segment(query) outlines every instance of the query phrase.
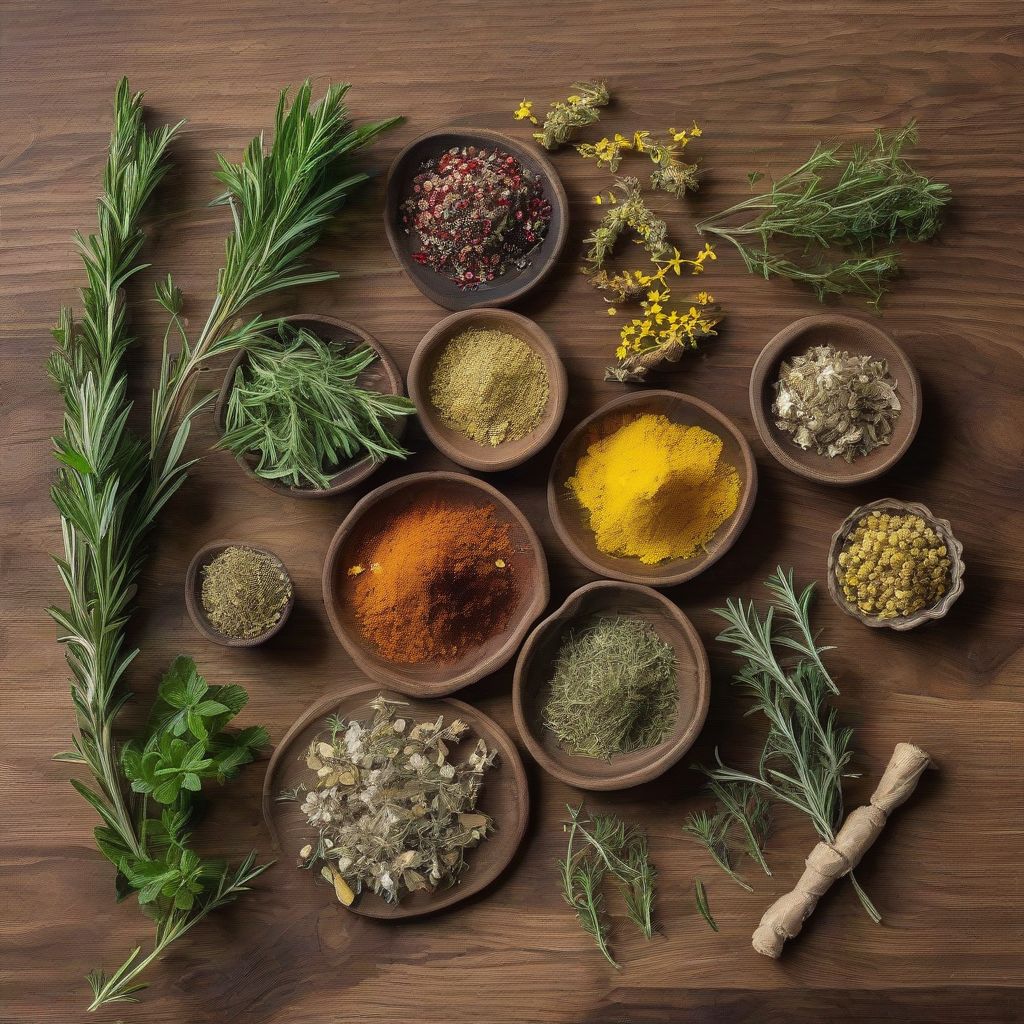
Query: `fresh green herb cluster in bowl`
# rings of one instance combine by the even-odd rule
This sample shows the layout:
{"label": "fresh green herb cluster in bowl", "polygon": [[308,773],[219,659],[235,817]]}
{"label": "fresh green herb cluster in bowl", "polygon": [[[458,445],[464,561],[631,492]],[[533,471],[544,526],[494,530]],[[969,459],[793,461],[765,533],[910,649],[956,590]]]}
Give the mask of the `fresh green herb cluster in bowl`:
{"label": "fresh green herb cluster in bowl", "polygon": [[328,343],[309,330],[282,324],[278,335],[263,335],[252,345],[236,370],[225,410],[225,432],[219,444],[239,457],[254,457],[256,476],[292,487],[329,488],[332,478],[345,464],[367,456],[376,464],[390,457],[405,458],[409,453],[396,439],[391,430],[392,421],[415,412],[413,403],[401,395],[387,394],[359,385],[360,376],[379,357],[371,346],[363,344],[342,345]]}

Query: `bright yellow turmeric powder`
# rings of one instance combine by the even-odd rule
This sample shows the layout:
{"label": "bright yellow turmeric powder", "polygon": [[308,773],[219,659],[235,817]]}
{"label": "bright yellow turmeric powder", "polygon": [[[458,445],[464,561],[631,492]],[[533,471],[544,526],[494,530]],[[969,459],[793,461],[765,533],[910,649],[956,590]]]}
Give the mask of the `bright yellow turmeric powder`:
{"label": "bright yellow turmeric powder", "polygon": [[607,554],[637,558],[644,564],[655,564],[668,559],[690,557],[705,547],[737,507],[741,484],[736,468],[721,460],[723,442],[719,436],[700,427],[675,424],[663,415],[645,414],[619,428],[608,437],[589,446],[566,485],[589,514],[598,549]]}

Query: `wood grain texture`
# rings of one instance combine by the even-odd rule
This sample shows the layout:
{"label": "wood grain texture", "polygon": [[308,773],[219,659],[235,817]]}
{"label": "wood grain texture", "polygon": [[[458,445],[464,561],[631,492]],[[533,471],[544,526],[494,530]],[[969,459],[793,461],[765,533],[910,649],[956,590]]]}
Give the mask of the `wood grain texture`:
{"label": "wood grain texture", "polygon": [[[897,741],[915,741],[938,760],[857,873],[886,918],[881,929],[868,922],[848,884],[837,885],[778,964],[753,953],[748,936],[770,901],[792,885],[815,838],[805,823],[783,814],[768,851],[776,874],[747,895],[721,876],[678,830],[700,782],[683,762],[654,783],[591,801],[647,824],[660,877],[659,936],[645,944],[618,915],[613,939],[624,970],[610,971],[559,900],[555,868],[564,803],[580,795],[528,766],[534,804],[530,833],[513,865],[493,889],[437,918],[397,926],[354,918],[327,902],[309,911],[290,898],[287,862],[264,875],[257,894],[199,928],[150,974],[144,1005],[106,1012],[98,1019],[173,1024],[453,1021],[614,1024],[673,1021],[1020,1021],[1024,965],[1021,750],[1024,739],[1021,336],[1024,16],[1017,0],[802,3],[796,0],[617,3],[341,3],[336,0],[140,3],[135,0],[4,0],[0,7],[0,194],[3,203],[0,260],[0,515],[2,715],[0,719],[0,1022],[84,1019],[86,970],[116,964],[148,931],[135,905],[114,905],[111,871],[92,846],[93,815],[49,756],[67,746],[72,720],[64,663],[43,606],[63,597],[51,561],[60,533],[47,493],[60,406],[42,371],[56,312],[84,279],[69,237],[91,228],[117,76],[144,90],[154,122],[190,118],[157,199],[147,256],[155,266],[130,289],[139,344],[131,354],[134,388],[143,406],[159,360],[160,316],[150,297],[155,276],[174,272],[194,323],[206,314],[226,230],[225,211],[208,209],[217,150],[235,157],[254,132],[270,126],[277,89],[306,77],[353,81],[352,106],[359,116],[408,115],[369,158],[381,172],[410,138],[444,123],[479,124],[524,135],[509,113],[524,94],[542,107],[576,77],[605,75],[619,100],[603,121],[609,131],[701,122],[706,182],[686,208],[658,201],[687,248],[698,245],[691,219],[745,196],[747,170],[791,168],[821,138],[857,139],[916,115],[925,130],[916,156],[931,175],[951,183],[956,202],[939,241],[907,250],[907,271],[882,321],[920,370],[925,412],[918,439],[892,474],[846,491],[823,488],[788,473],[754,443],[762,478],[754,519],[739,542],[711,571],[668,593],[694,621],[711,653],[711,716],[693,755],[746,761],[757,747],[708,610],[729,595],[754,595],[778,561],[821,581],[830,536],[852,506],[887,495],[923,502],[954,525],[969,566],[966,592],[943,622],[904,635],[865,628],[821,598],[817,607],[859,752],[848,805],[863,803]],[[243,682],[253,695],[244,720],[268,723],[275,740],[313,699],[359,677],[332,633],[320,599],[320,568],[333,532],[362,490],[326,502],[289,501],[246,479],[227,453],[209,453],[165,516],[131,629],[142,650],[131,675],[141,699],[124,717],[137,722],[161,672],[176,653],[192,653],[213,683]],[[314,258],[342,279],[280,300],[274,311],[318,310],[364,326],[406,367],[416,342],[443,314],[402,274],[382,234],[382,178],[335,224]],[[209,645],[187,621],[182,584],[191,553],[215,536],[233,536],[274,549],[294,574],[298,602],[287,629],[264,648],[238,652]],[[572,391],[559,438],[619,388],[600,381],[614,340],[608,317],[573,267],[606,175],[567,151],[556,155],[574,218],[560,269],[518,307],[551,334],[566,361]],[[804,291],[747,277],[737,257],[725,250],[705,279],[729,314],[722,337],[686,365],[677,385],[718,405],[754,439],[747,401],[748,373],[761,346],[787,323],[818,308]],[[553,605],[591,578],[553,537],[543,500],[552,449],[494,479],[540,530],[551,562]],[[228,853],[270,847],[259,818],[260,766],[244,771],[231,804],[218,803],[206,829]],[[510,667],[460,694],[511,732]],[[453,468],[411,429],[412,471]],[[711,934],[693,906],[692,878],[702,877],[722,933]],[[216,437],[209,419],[194,433],[193,453],[204,454]]]}

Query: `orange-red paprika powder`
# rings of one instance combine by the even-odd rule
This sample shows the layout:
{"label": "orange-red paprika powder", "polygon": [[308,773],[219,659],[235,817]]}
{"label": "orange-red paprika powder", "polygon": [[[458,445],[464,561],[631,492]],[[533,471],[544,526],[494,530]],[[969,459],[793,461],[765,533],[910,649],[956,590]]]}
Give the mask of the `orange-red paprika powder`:
{"label": "orange-red paprika powder", "polygon": [[408,664],[429,661],[454,661],[504,628],[518,602],[520,591],[513,567],[514,548],[508,523],[500,522],[492,505],[477,507],[436,501],[402,510],[386,520],[381,530],[356,546],[354,564],[348,567],[343,589],[366,638],[387,660]]}

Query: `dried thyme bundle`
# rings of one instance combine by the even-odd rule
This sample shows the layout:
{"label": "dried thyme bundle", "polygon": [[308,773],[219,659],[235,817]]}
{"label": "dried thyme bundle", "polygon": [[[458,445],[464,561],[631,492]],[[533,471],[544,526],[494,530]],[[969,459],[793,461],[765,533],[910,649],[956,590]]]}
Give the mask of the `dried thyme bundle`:
{"label": "dried thyme bundle", "polygon": [[573,93],[564,101],[555,102],[548,111],[540,131],[533,134],[535,138],[545,149],[552,150],[571,140],[576,131],[597,122],[600,117],[600,108],[607,106],[610,101],[610,95],[604,82],[576,82],[571,86]]}
{"label": "dried thyme bundle", "polygon": [[631,230],[655,262],[667,256],[671,249],[667,236],[668,230],[666,222],[652,213],[646,205],[637,178],[628,176],[618,179],[615,186],[619,194],[609,193],[614,203],[602,219],[601,223],[585,240],[588,250],[585,258],[588,266],[585,272],[598,272],[602,270],[606,261],[612,254],[619,237],[627,230]]}
{"label": "dried thyme bundle", "polygon": [[251,639],[267,633],[278,621],[292,594],[292,583],[279,561],[266,553],[249,548],[235,546],[227,548],[202,569],[201,600],[203,609],[212,625],[221,633],[233,639]]}
{"label": "dried thyme bundle", "polygon": [[837,350],[831,345],[814,346],[805,353],[783,362],[775,385],[776,395],[772,408],[778,428],[792,435],[793,443],[804,449],[813,449],[820,455],[831,457],[842,456],[848,463],[889,442],[902,406],[896,393],[897,383],[884,360]]}
{"label": "dried thyme bundle", "polygon": [[597,617],[580,630],[570,631],[563,641],[555,665],[550,694],[543,711],[544,724],[571,754],[608,759],[617,754],[653,747],[662,741],[675,720],[678,694],[675,678],[676,660],[672,647],[661,639],[651,624],[642,619],[619,616]]}
{"label": "dried thyme bundle", "polygon": [[399,713],[407,705],[378,696],[371,704],[375,714],[369,723],[328,718],[327,731],[311,743],[304,760],[313,773],[312,783],[282,796],[294,800],[300,791],[306,791],[301,810],[317,834],[299,853],[299,864],[306,869],[321,865],[321,875],[333,884],[338,899],[348,906],[365,886],[393,904],[412,891],[432,892],[455,883],[465,866],[465,852],[487,837],[494,827],[490,817],[475,810],[484,774],[497,756],[480,738],[465,762],[450,761],[451,750],[465,738],[469,726],[460,720],[412,723]]}

